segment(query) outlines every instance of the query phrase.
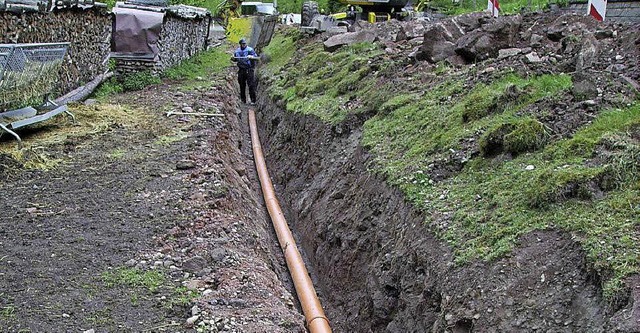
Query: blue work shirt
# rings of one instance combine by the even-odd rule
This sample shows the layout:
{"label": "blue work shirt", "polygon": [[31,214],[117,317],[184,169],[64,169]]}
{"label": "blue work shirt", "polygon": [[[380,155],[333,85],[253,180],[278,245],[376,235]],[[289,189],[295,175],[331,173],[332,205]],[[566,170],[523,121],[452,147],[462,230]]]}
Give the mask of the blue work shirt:
{"label": "blue work shirt", "polygon": [[257,55],[253,48],[247,45],[244,50],[239,47],[235,50],[234,55],[237,61],[237,66],[242,69],[247,69],[255,67],[255,60],[251,60],[246,57],[251,56],[257,56]]}

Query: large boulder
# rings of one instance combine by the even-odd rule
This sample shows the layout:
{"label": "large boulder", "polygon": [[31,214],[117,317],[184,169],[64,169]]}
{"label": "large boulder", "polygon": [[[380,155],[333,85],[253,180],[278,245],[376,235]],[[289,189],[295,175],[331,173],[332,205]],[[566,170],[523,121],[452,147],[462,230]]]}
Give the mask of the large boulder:
{"label": "large boulder", "polygon": [[394,42],[399,38],[397,37],[402,28],[402,22],[395,19],[385,22],[381,22],[374,24],[368,26],[367,29],[374,31],[376,35],[378,40],[383,41],[390,41]]}
{"label": "large boulder", "polygon": [[496,19],[488,20],[479,28],[459,38],[456,43],[455,52],[464,58],[468,62],[480,61],[489,58],[497,57],[500,49],[509,48],[514,46],[517,39],[520,26],[522,22],[522,18],[518,15],[513,16],[504,16]]}
{"label": "large boulder", "polygon": [[597,86],[593,80],[593,77],[585,73],[576,72],[573,76],[573,82],[572,93],[574,97],[577,101],[591,100],[596,98],[598,94]]}
{"label": "large boulder", "polygon": [[444,24],[437,24],[427,27],[424,33],[424,39],[422,47],[415,57],[419,60],[426,60],[434,63],[445,59],[455,54],[455,39],[451,32],[450,33]]}
{"label": "large boulder", "polygon": [[598,42],[594,36],[586,36],[582,42],[582,45],[577,55],[576,60],[576,71],[581,72],[589,68],[597,61],[596,57],[598,53]]}
{"label": "large boulder", "polygon": [[554,42],[558,42],[569,36],[576,37],[586,34],[590,34],[597,29],[598,22],[591,17],[574,13],[566,14],[560,16],[552,22],[546,29],[546,34],[547,38]]}
{"label": "large boulder", "polygon": [[[462,15],[442,20],[437,22],[424,25],[424,41],[422,47],[416,54],[416,59],[421,60],[426,60],[432,62],[437,62],[454,57],[458,58],[455,52],[457,41],[468,33],[480,28],[483,22],[487,21],[490,17],[485,13],[472,13],[470,14]],[[419,26],[415,25],[409,26],[404,31],[419,31]]]}
{"label": "large boulder", "polygon": [[454,17],[451,21],[453,23],[463,31],[471,31],[476,29],[480,27],[482,21],[486,20],[486,19],[490,18],[490,13],[482,12],[469,13],[471,14],[462,15]]}
{"label": "large boulder", "polygon": [[338,49],[344,45],[350,45],[355,43],[366,42],[372,42],[376,40],[376,35],[374,31],[362,30],[364,31],[353,32],[336,35],[329,38],[324,42],[324,49],[327,51],[332,52]]}
{"label": "large boulder", "polygon": [[404,40],[408,40],[419,37],[423,37],[425,32],[426,27],[430,22],[414,20],[405,22],[401,27],[400,31],[398,32],[396,40],[399,41]]}
{"label": "large boulder", "polygon": [[488,33],[481,31],[474,31],[464,36],[458,40],[455,46],[455,51],[460,55],[468,62],[480,61],[483,60],[488,59],[493,48],[491,37]]}

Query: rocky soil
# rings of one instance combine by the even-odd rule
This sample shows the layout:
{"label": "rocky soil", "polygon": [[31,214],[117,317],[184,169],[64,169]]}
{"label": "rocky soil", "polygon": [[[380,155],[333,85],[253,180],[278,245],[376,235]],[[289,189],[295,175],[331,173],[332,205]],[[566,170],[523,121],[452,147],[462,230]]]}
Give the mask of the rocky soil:
{"label": "rocky soil", "polygon": [[[115,123],[96,134],[68,138],[61,144],[37,143],[36,151],[63,160],[62,165],[47,171],[29,170],[7,155],[0,155],[0,332],[158,332],[304,332],[304,327],[280,253],[259,195],[246,127],[246,110],[236,102],[232,76],[214,78],[214,88],[186,89],[173,82],[116,97],[110,102],[125,104],[156,117],[140,123]],[[368,167],[373,157],[360,146],[361,126],[370,114],[353,115],[339,125],[327,125],[316,118],[284,112],[263,93],[259,99],[260,123],[267,162],[287,217],[307,257],[321,298],[336,332],[640,332],[640,281],[636,275],[628,279],[629,293],[613,303],[602,298],[599,277],[587,262],[579,243],[568,233],[552,230],[534,232],[520,239],[518,248],[510,255],[494,262],[475,262],[461,266],[454,264],[453,251],[422,223],[426,219]],[[398,61],[397,87],[425,86],[437,79],[433,69],[446,61],[453,75],[467,75],[467,87],[486,81],[501,68],[509,66],[522,73],[571,73],[576,89],[541,119],[556,137],[566,137],[595,116],[594,106],[627,105],[638,90],[639,27],[596,23],[578,15],[536,14],[491,20],[478,14],[437,22],[427,20],[360,27],[366,36],[385,46],[386,54],[376,61]],[[433,180],[446,178],[479,150],[471,144],[467,148],[433,164]],[[225,117],[165,117],[166,109],[189,111],[221,110]],[[10,136],[1,137],[0,146],[14,146]],[[312,37],[309,42],[326,42],[330,35]],[[269,78],[262,78],[262,91]],[[100,112],[100,105],[88,107]]]}
{"label": "rocky soil", "polygon": [[[230,77],[217,77],[213,88],[187,90],[171,83],[115,97],[111,104],[126,104],[152,117],[141,123],[113,123],[104,133],[69,138],[58,146],[32,140],[37,131],[53,131],[51,127],[34,128],[32,133],[22,132],[28,145],[37,145],[40,153],[64,160],[60,166],[48,171],[28,170],[7,155],[1,155],[0,172],[2,185],[0,209],[0,332],[303,332],[304,320],[296,308],[283,259],[274,239],[270,222],[263,208],[244,127],[246,120],[235,100]],[[166,117],[162,110],[201,111],[212,108],[220,110],[225,117],[198,118],[186,116]],[[0,145],[13,147],[16,142],[3,135]],[[84,107],[96,112],[106,112],[101,104]],[[89,121],[77,110],[79,121]]]}
{"label": "rocky soil", "polygon": [[[402,199],[402,195],[368,170],[374,158],[360,146],[362,125],[371,114],[353,115],[338,125],[327,125],[314,117],[290,114],[265,97],[260,101],[267,159],[287,211],[287,217],[294,225],[325,292],[321,293],[337,331],[374,332],[640,332],[639,278],[633,275],[626,282],[627,292],[618,299],[603,300],[600,277],[586,261],[584,250],[571,234],[553,230],[534,232],[520,239],[514,253],[494,262],[476,262],[460,266],[455,264],[451,249],[423,224],[425,218]],[[386,54],[368,63],[373,69],[380,63],[393,61],[398,69],[397,76],[385,78],[397,83],[398,91],[420,91],[439,79],[438,66],[448,67],[446,75],[464,77],[466,88],[488,81],[502,69],[511,68],[521,75],[553,73],[569,73],[574,81],[573,91],[556,102],[543,101],[526,110],[550,128],[553,139],[569,137],[580,127],[591,121],[599,110],[609,107],[623,107],[635,100],[639,85],[640,30],[635,26],[612,23],[602,25],[580,14],[532,13],[493,20],[480,13],[437,21],[430,19],[359,26],[354,33],[338,34],[332,32],[310,38],[306,43],[323,43],[327,51],[356,42],[373,41],[383,46]],[[429,178],[439,182],[462,169],[464,162],[479,154],[479,146],[471,141],[465,148],[431,163]],[[451,215],[434,217],[446,221]],[[351,99],[347,108],[359,102]]]}

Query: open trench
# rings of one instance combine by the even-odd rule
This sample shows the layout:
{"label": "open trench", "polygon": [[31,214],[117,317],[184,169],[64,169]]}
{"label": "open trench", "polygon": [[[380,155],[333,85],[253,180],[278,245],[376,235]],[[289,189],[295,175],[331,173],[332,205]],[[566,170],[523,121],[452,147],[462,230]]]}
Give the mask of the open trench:
{"label": "open trench", "polygon": [[521,238],[519,247],[511,254],[495,262],[475,262],[461,266],[455,264],[452,250],[429,230],[425,223],[425,217],[404,201],[402,194],[385,183],[384,179],[367,170],[371,157],[360,144],[361,126],[368,116],[352,117],[338,125],[328,125],[316,118],[287,112],[271,102],[265,93],[261,92],[258,107],[258,125],[267,165],[286,218],[304,253],[318,293],[335,332],[628,332],[632,324],[624,316],[632,302],[628,299],[614,306],[602,299],[598,277],[586,264],[585,255],[578,242],[569,235],[558,231],[538,231]]}

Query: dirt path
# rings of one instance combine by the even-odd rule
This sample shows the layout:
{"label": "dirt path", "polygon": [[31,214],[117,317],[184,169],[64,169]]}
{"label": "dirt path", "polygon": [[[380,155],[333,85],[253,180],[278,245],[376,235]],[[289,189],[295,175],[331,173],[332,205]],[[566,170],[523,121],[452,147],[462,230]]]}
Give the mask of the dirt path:
{"label": "dirt path", "polygon": [[[34,142],[38,135],[27,135],[26,140],[48,156],[60,159],[62,163],[50,171],[15,170],[16,162],[2,154],[2,189],[0,204],[0,332],[80,332],[93,329],[97,332],[187,331],[238,332],[303,332],[303,319],[297,311],[286,278],[286,272],[259,197],[254,172],[237,115],[238,105],[232,100],[227,78],[218,78],[213,88],[187,90],[171,84],[154,87],[141,92],[116,97],[113,102],[132,105],[128,112],[145,112],[153,116],[133,123],[116,122],[94,134],[69,137],[60,143]],[[187,105],[208,104],[226,114],[225,118],[166,118],[162,111]],[[90,121],[92,112],[106,112],[102,105],[77,110],[80,123]],[[4,135],[0,145],[12,147],[16,144]]]}

